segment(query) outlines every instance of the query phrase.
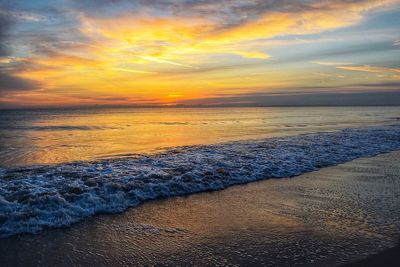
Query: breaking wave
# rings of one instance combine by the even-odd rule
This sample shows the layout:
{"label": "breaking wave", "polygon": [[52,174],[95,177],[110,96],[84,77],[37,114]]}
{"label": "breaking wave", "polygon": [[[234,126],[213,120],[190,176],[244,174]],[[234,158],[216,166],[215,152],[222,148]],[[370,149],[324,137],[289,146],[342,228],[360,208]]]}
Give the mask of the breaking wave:
{"label": "breaking wave", "polygon": [[36,233],[47,228],[64,227],[97,213],[112,213],[121,212],[130,207],[134,207],[146,200],[188,194],[202,191],[223,189],[231,185],[264,179],[295,176],[324,167],[346,162],[359,157],[366,157],[400,149],[400,126],[389,126],[353,129],[347,129],[336,132],[327,132],[261,140],[243,141],[215,145],[182,147],[162,153],[128,158],[107,159],[98,161],[18,168],[0,169],[0,236],[4,237],[20,233]]}

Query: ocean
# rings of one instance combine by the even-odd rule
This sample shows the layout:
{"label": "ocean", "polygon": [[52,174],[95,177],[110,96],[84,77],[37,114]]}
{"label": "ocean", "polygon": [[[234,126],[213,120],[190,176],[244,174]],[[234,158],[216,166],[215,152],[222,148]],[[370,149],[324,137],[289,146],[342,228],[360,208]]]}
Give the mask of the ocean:
{"label": "ocean", "polygon": [[214,144],[242,140],[250,140],[338,130],[348,128],[400,124],[400,109],[396,107],[286,107],[282,108],[148,108],[138,109],[134,108],[94,109],[26,110],[0,110],[0,167],[21,166],[62,163],[134,156],[138,154],[159,152],[182,146]]}
{"label": "ocean", "polygon": [[271,178],[291,177],[322,168],[339,164],[361,157],[370,157],[381,153],[400,150],[400,109],[396,107],[286,107],[282,108],[142,108],[39,110],[16,110],[0,111],[0,236],[4,237],[20,233],[36,233],[48,228],[68,226],[83,219],[99,213],[118,213],[152,199],[223,189],[231,185]]}

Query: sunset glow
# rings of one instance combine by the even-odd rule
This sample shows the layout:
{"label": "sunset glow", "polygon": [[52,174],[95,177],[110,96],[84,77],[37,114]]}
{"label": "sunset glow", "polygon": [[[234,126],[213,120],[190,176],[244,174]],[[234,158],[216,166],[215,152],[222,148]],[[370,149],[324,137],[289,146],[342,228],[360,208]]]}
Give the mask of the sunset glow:
{"label": "sunset glow", "polygon": [[399,2],[395,0],[329,1],[294,1],[289,5],[274,1],[253,0],[249,1],[127,1],[121,0],[83,1],[65,0],[43,1],[0,1],[0,64],[2,72],[0,78],[0,107],[32,106],[36,107],[61,106],[120,105],[214,105],[224,104],[258,103],[254,96],[261,95],[289,94],[294,95],[315,94],[356,92],[362,94],[378,91],[384,93],[398,91],[400,83],[399,41],[400,35],[400,15]]}

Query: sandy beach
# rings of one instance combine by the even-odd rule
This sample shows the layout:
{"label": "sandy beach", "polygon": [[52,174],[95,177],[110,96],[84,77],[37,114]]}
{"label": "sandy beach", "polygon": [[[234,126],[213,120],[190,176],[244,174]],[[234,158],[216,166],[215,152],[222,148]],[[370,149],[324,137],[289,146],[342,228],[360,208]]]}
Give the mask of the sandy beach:
{"label": "sandy beach", "polygon": [[230,266],[241,265],[263,266],[314,265],[333,266],[356,261],[395,246],[400,236],[400,166],[399,162],[400,152],[394,152],[370,158],[365,158],[291,178],[273,179],[236,186],[223,190],[148,202],[121,214],[95,216],[66,229],[47,230],[37,235],[20,235],[0,240],[0,266],[76,266],[91,265],[100,266],[155,265],[159,266],[174,265]]}

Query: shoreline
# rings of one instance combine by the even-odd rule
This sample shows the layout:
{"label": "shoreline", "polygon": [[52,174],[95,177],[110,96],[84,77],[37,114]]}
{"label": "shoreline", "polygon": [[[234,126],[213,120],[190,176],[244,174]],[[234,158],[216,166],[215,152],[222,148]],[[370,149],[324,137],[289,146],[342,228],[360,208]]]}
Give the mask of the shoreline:
{"label": "shoreline", "polygon": [[233,186],[223,190],[150,201],[129,210],[122,214],[108,215],[98,215],[64,229],[47,230],[37,235],[21,235],[3,239],[0,243],[0,264],[20,266],[59,266],[96,264],[100,266],[136,264],[151,265],[227,265],[231,264],[248,265],[338,265],[350,263],[394,246],[399,238],[400,204],[398,200],[400,165],[398,161],[400,150],[370,158],[363,158],[333,167],[328,167],[292,178],[273,179]]}
{"label": "shoreline", "polygon": [[357,158],[373,156],[386,152],[398,150],[400,146],[398,126],[345,129],[335,132],[324,132],[252,141],[235,142],[223,144],[180,148],[156,155],[127,159],[104,160],[97,162],[82,162],[39,167],[29,167],[22,169],[5,169],[1,174],[0,192],[2,192],[2,205],[0,211],[3,215],[3,221],[0,225],[0,235],[4,237],[22,233],[36,233],[44,229],[68,226],[79,221],[100,213],[119,213],[149,200],[223,189],[238,184],[243,184],[268,178],[279,178],[292,177],[312,171],[350,161]]}

